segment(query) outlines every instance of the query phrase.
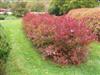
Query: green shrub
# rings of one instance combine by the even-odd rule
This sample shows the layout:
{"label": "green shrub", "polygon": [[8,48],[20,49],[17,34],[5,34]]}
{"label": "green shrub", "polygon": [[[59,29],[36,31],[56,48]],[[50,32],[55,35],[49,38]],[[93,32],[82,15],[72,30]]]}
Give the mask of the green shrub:
{"label": "green shrub", "polygon": [[61,15],[68,12],[69,10],[77,8],[85,8],[85,7],[89,8],[94,7],[100,5],[98,4],[100,3],[95,0],[52,0],[49,10],[49,13],[59,15]]}
{"label": "green shrub", "polygon": [[17,19],[15,16],[11,15],[8,16],[4,19],[7,20],[12,20]]}
{"label": "green shrub", "polygon": [[6,60],[6,56],[7,58],[9,48],[7,38],[6,40],[6,36],[3,30],[3,28],[4,27],[0,26],[0,59],[2,59]]}
{"label": "green shrub", "polygon": [[13,14],[14,16],[21,17],[26,13],[28,12],[29,8],[26,8],[27,2],[17,2],[10,4],[10,6],[11,10],[12,8]]}
{"label": "green shrub", "polygon": [[0,20],[4,20],[6,17],[6,15],[0,15]]}
{"label": "green shrub", "polygon": [[4,74],[5,72],[5,64],[8,56],[9,50],[10,49],[8,45],[8,43],[6,37],[6,36],[3,30],[4,30],[2,26],[0,24],[0,75],[6,75]]}

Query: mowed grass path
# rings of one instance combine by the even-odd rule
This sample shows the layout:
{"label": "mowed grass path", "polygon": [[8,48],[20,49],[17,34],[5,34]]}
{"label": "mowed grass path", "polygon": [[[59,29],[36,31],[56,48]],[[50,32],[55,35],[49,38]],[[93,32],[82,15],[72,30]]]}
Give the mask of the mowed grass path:
{"label": "mowed grass path", "polygon": [[5,30],[7,33],[11,49],[10,52],[8,59],[6,71],[7,73],[7,75],[100,75],[100,44],[96,43],[94,43],[90,45],[91,47],[91,53],[88,61],[84,64],[82,64],[78,66],[71,66],[61,67],[54,64],[49,61],[47,61],[43,60],[40,54],[38,53],[36,48],[32,46],[32,43],[27,39],[23,30],[22,23],[21,25],[21,20],[6,20],[4,21],[0,21],[0,23],[4,26]]}

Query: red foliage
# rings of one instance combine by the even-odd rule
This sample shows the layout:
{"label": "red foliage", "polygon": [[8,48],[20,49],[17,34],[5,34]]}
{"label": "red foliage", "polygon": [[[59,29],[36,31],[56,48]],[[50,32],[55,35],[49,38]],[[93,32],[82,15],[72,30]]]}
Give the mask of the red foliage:
{"label": "red foliage", "polygon": [[90,29],[85,26],[83,21],[78,21],[69,17],[62,16],[56,17],[58,16],[52,16],[48,14],[38,14],[34,15],[34,14],[29,13],[23,18],[24,26],[25,30],[28,36],[32,41],[35,46],[36,44],[36,48],[37,46],[41,52],[45,57],[50,59],[56,63],[61,64],[79,64],[85,61],[87,57],[88,53],[87,45],[95,39],[95,35],[93,34],[92,33]]}
{"label": "red foliage", "polygon": [[96,34],[97,40],[98,41],[100,42],[100,8],[82,8],[80,9],[74,9],[70,11],[67,15],[68,15],[78,20],[84,20],[85,25],[92,30],[92,32]]}
{"label": "red foliage", "polygon": [[99,40],[100,42],[100,16],[93,16],[89,17],[85,17],[80,20],[83,20],[84,22],[88,27],[89,28],[92,30],[92,33],[96,34],[98,42]]}

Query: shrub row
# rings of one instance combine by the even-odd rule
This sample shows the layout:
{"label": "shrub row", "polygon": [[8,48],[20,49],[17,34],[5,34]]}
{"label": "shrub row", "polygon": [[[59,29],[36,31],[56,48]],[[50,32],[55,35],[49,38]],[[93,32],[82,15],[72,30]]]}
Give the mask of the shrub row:
{"label": "shrub row", "polygon": [[5,64],[8,56],[9,50],[10,49],[8,45],[7,38],[6,40],[6,35],[5,35],[3,27],[0,25],[0,75],[4,75],[5,72],[4,68],[5,70]]}
{"label": "shrub row", "polygon": [[92,31],[94,33],[97,35],[97,38],[100,42],[100,8],[83,8],[81,9],[76,9],[72,10],[67,14],[70,16],[74,18],[79,20],[83,20],[84,22]]}
{"label": "shrub row", "polygon": [[9,48],[8,42],[6,38],[5,32],[3,31],[4,29],[0,24],[0,59],[5,59],[6,60],[7,55]]}
{"label": "shrub row", "polygon": [[86,59],[88,54],[88,50],[87,45],[95,39],[95,35],[93,34],[92,33],[90,29],[85,26],[83,21],[78,21],[67,16],[68,17],[64,16],[58,16],[60,17],[55,16],[52,16],[48,14],[36,14],[28,13],[27,15],[23,17],[24,28],[26,33],[27,33],[27,36],[31,39],[33,43],[39,50],[43,55],[44,57],[49,59],[58,64],[63,64],[61,65],[68,64],[78,64],[83,63]]}

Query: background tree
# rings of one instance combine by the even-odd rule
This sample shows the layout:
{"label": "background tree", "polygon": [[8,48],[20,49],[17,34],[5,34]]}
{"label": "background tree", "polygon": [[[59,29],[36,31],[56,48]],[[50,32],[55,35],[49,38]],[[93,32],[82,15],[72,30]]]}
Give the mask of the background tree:
{"label": "background tree", "polygon": [[49,13],[57,15],[61,15],[67,13],[69,10],[77,8],[90,8],[98,6],[100,3],[95,0],[52,0],[51,4],[49,8]]}

